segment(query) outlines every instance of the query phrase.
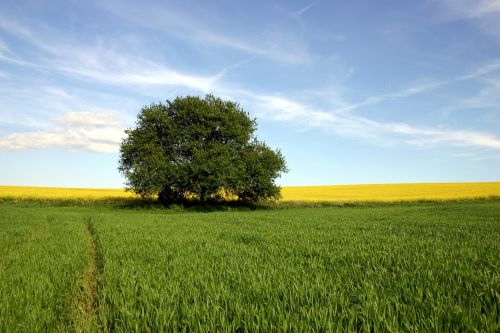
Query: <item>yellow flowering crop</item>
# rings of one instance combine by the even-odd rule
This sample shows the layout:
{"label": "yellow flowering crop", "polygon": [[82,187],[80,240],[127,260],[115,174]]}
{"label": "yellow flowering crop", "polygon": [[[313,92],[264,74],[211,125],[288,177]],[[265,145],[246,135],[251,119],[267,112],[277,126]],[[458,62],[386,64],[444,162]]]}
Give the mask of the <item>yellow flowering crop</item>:
{"label": "yellow flowering crop", "polygon": [[445,200],[472,199],[494,197],[500,197],[500,182],[482,183],[427,183],[405,184],[379,184],[357,185],[315,186],[290,186],[282,188],[282,201],[326,202],[369,202],[373,201],[388,202],[430,200]]}
{"label": "yellow flowering crop", "polygon": [[8,197],[22,200],[23,199],[44,199],[55,200],[59,199],[68,200],[87,200],[110,199],[123,199],[136,197],[135,195],[122,189],[87,188],[67,188],[45,187],[6,186],[0,186],[0,198]]}
{"label": "yellow flowering crop", "polygon": [[[428,183],[406,184],[380,184],[358,185],[310,186],[286,186],[282,188],[282,197],[280,201],[285,202],[370,202],[374,201],[387,202],[428,200],[445,200],[472,199],[494,197],[500,197],[500,182],[486,182],[482,183]],[[51,200],[64,199],[88,200],[109,199],[124,199],[137,197],[133,193],[120,189],[65,188],[43,187],[0,186],[0,198],[29,199],[47,199]]]}

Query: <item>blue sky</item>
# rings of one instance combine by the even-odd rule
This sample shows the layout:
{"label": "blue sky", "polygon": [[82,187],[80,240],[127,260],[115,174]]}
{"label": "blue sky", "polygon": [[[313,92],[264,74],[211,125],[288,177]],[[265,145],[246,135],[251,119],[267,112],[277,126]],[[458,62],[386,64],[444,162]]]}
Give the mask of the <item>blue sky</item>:
{"label": "blue sky", "polygon": [[413,182],[500,181],[500,0],[354,1],[104,1],[17,1],[3,0],[0,5],[0,184],[84,187],[122,187],[124,180],[117,171],[118,149],[125,128],[133,126],[137,113],[142,106],[179,96],[213,94],[236,101],[258,121],[258,137],[284,153],[291,171],[277,181],[283,185],[304,185]]}

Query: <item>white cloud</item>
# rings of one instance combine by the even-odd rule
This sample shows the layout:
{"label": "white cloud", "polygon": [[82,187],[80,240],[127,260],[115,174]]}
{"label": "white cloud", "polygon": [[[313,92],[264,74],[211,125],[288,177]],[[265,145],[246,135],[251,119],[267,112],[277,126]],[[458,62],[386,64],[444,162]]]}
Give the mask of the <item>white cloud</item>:
{"label": "white cloud", "polygon": [[[121,86],[125,85],[132,86],[146,86],[157,85],[180,86],[206,92],[213,90],[219,78],[219,75],[207,76],[200,76],[183,73],[146,60],[130,57],[126,57],[116,54],[107,54],[94,64],[88,64],[74,63],[74,61],[68,58],[61,60],[54,68],[59,71],[65,72],[82,78],[93,79],[97,80],[101,82]],[[98,54],[102,52],[91,50],[80,50],[81,54],[86,54],[92,56]]]}
{"label": "white cloud", "polygon": [[475,24],[484,32],[497,37],[500,37],[500,0],[436,0],[439,5],[442,5],[441,12],[442,19],[446,21],[465,20],[469,20]]}
{"label": "white cloud", "polygon": [[5,150],[18,150],[37,149],[60,148],[75,150],[84,150],[103,153],[113,153],[118,151],[120,142],[124,136],[124,129],[123,120],[119,111],[115,110],[100,112],[70,112],[55,120],[53,128],[49,130],[17,133],[12,133],[0,139],[0,149]]}
{"label": "white cloud", "polygon": [[451,18],[478,18],[489,15],[493,14],[500,13],[500,0],[438,0],[438,2],[442,3],[448,11],[447,16]]}
{"label": "white cloud", "polygon": [[[402,90],[376,96],[371,96],[357,103],[346,103],[339,96],[329,93],[335,99],[333,107],[320,107],[281,95],[263,94],[247,91],[224,88],[220,81],[224,72],[209,76],[203,76],[180,72],[158,63],[136,56],[124,55],[112,45],[87,46],[58,39],[53,40],[43,33],[39,34],[36,29],[30,30],[0,16],[0,28],[34,46],[40,53],[38,62],[30,62],[1,53],[5,48],[0,47],[0,57],[21,65],[50,69],[85,79],[121,86],[134,85],[148,87],[155,85],[167,85],[175,87],[185,87],[203,92],[213,92],[225,94],[229,97],[245,97],[262,118],[285,122],[316,129],[320,128],[339,135],[361,138],[375,143],[385,141],[402,142],[423,146],[446,144],[456,146],[483,147],[491,149],[500,149],[500,140],[491,134],[470,131],[438,128],[434,127],[416,127],[404,123],[382,122],[355,115],[353,111],[363,107],[372,106],[391,100],[402,98],[429,91],[454,82],[475,79],[500,69],[500,60],[495,60],[469,73],[446,80],[420,83]],[[0,139],[0,149],[34,149],[56,147],[104,152],[116,152],[123,135],[123,122],[118,111],[108,111],[103,112],[91,111],[66,113],[55,120],[50,128],[34,132],[14,133]],[[251,48],[252,42],[243,43],[209,32],[204,32],[199,26],[189,27],[189,19],[185,22],[178,18],[176,22],[198,38],[206,37],[212,42],[230,45],[244,49],[249,47],[249,51],[259,54],[260,50]],[[73,99],[66,91],[54,87],[45,87],[46,91],[57,100]],[[66,103],[56,109],[62,110]],[[78,111],[88,109],[79,107]]]}
{"label": "white cloud", "polygon": [[[214,26],[219,24],[211,24],[209,18],[217,22],[217,12],[201,12],[191,9],[187,11],[176,8],[171,2],[168,6],[151,2],[147,4],[121,0],[119,1],[99,1],[97,4],[117,16],[139,25],[178,37],[198,45],[213,46],[231,49],[265,57],[281,63],[301,64],[310,62],[310,56],[306,44],[299,35],[290,29],[279,29],[275,26],[263,28],[258,32],[245,38],[233,35],[230,29],[215,28]],[[302,14],[317,3],[302,8]],[[246,30],[255,31],[255,26],[251,26]]]}
{"label": "white cloud", "polygon": [[470,97],[464,98],[458,101],[457,106],[451,107],[446,111],[451,112],[455,110],[466,109],[496,109],[500,110],[500,83],[493,80],[488,79],[484,81],[489,84],[482,88],[477,95]]}
{"label": "white cloud", "polygon": [[56,123],[66,128],[74,127],[87,128],[91,128],[114,127],[120,125],[122,122],[119,111],[115,110],[110,111],[97,113],[98,112],[69,112],[62,116],[56,119]]}
{"label": "white cloud", "polygon": [[323,0],[316,0],[303,7],[297,11],[293,14],[296,17],[298,17],[302,15],[318,4],[318,3],[322,1]]}
{"label": "white cloud", "polygon": [[473,1],[470,1],[471,5],[469,15],[473,17],[479,17],[481,16],[500,12],[500,1],[498,0],[477,0]]}
{"label": "white cloud", "polygon": [[385,124],[380,124],[381,127],[392,133],[412,136],[415,137],[407,142],[422,146],[442,143],[449,144],[456,146],[470,147],[473,146],[494,149],[500,149],[500,139],[490,134],[472,131],[464,130],[441,129],[435,128],[425,128],[411,127],[410,125],[402,123],[389,123]]}
{"label": "white cloud", "polygon": [[[390,140],[423,147],[435,146],[440,144],[444,144],[461,147],[473,147],[500,150],[500,139],[490,134],[472,131],[425,127],[415,127],[405,123],[380,122],[346,113],[337,114],[328,111],[318,110],[296,101],[281,96],[263,95],[240,91],[240,93],[250,98],[249,102],[260,110],[259,116],[266,119],[300,125],[305,125],[312,129],[322,129],[339,135],[365,139],[375,143]],[[74,150],[86,150],[96,152],[113,153],[118,151],[119,145],[124,135],[124,123],[119,111],[110,110],[105,112],[69,112],[54,121],[54,127],[50,130],[20,133],[14,133],[0,139],[0,149],[9,150],[42,149],[57,147]]]}
{"label": "white cloud", "polygon": [[254,99],[258,104],[257,110],[259,110],[256,115],[280,121],[292,121],[299,120],[312,115],[312,110],[299,103],[283,97],[268,95],[261,95],[250,92],[244,92],[244,94]]}
{"label": "white cloud", "polygon": [[154,85],[179,86],[206,92],[212,91],[220,78],[220,74],[209,76],[196,75],[175,70],[166,66],[138,56],[126,55],[130,52],[120,52],[113,43],[104,45],[100,44],[91,46],[80,44],[54,36],[55,32],[42,28],[38,29],[44,33],[32,30],[0,15],[0,29],[19,38],[35,47],[38,51],[38,60],[25,60],[10,53],[2,52],[0,47],[0,59],[17,65],[37,68],[45,70],[53,70],[88,80],[95,80],[104,83],[122,86],[149,86]]}
{"label": "white cloud", "polygon": [[500,149],[500,138],[491,134],[468,130],[426,127],[417,127],[401,122],[382,122],[355,115],[351,113],[339,112],[332,110],[322,110],[300,102],[282,96],[262,95],[241,91],[239,93],[251,98],[250,102],[256,110],[260,110],[258,115],[263,118],[303,126],[307,126],[311,129],[323,129],[338,135],[360,138],[375,143],[406,143],[418,146],[434,146],[441,144],[463,147],[473,147],[493,149]]}
{"label": "white cloud", "polygon": [[482,15],[494,13],[499,13],[500,11],[500,1],[498,0],[493,0],[491,1],[483,1],[476,12],[478,16],[479,15]]}
{"label": "white cloud", "polygon": [[[438,126],[415,126],[401,122],[383,122],[356,115],[354,111],[358,109],[377,105],[382,103],[432,91],[446,85],[464,81],[478,79],[488,82],[495,87],[498,82],[486,76],[500,70],[500,59],[494,59],[465,74],[459,75],[446,80],[419,83],[401,90],[379,95],[371,96],[357,103],[348,103],[342,97],[342,89],[335,87],[328,87],[328,89],[307,91],[298,95],[296,100],[283,95],[264,94],[243,90],[228,90],[224,92],[228,97],[246,101],[251,109],[257,110],[256,115],[260,118],[292,124],[309,130],[322,129],[337,135],[359,138],[374,144],[409,144],[424,147],[440,145],[448,145],[460,147],[470,147],[500,150],[500,139],[494,135],[477,131],[458,129],[451,129]],[[316,104],[318,99],[326,100],[328,106]],[[492,93],[489,89],[488,95],[493,103]],[[470,100],[469,105],[475,101]]]}
{"label": "white cloud", "polygon": [[388,101],[395,100],[431,91],[447,85],[463,81],[478,79],[486,75],[500,70],[500,59],[494,59],[482,65],[476,69],[468,73],[454,77],[450,79],[439,81],[431,81],[423,83],[419,83],[401,90],[379,95],[371,96],[362,101],[357,103],[347,104],[343,107],[337,110],[337,112],[349,112],[363,107],[372,106]]}

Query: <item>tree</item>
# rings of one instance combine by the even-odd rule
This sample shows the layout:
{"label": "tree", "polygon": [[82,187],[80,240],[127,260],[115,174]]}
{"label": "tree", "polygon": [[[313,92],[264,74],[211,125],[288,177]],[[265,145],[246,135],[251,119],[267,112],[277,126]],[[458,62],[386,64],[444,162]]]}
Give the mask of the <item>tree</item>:
{"label": "tree", "polygon": [[179,202],[193,197],[203,202],[214,199],[220,198],[222,194],[230,195],[244,201],[255,201],[278,198],[281,190],[273,181],[283,173],[287,171],[285,159],[279,150],[272,150],[265,143],[255,139],[256,122],[234,102],[208,95],[203,98],[193,96],[179,97],[174,100],[143,107],[138,116],[135,128],[126,130],[126,136],[122,142],[120,149],[119,171],[126,177],[128,189],[146,198],[157,197],[163,203]]}

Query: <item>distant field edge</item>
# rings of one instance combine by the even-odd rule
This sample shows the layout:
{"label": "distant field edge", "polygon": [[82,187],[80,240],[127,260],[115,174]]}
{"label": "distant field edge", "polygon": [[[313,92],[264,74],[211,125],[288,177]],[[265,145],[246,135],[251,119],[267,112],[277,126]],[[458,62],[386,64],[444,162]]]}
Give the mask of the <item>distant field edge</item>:
{"label": "distant field edge", "polygon": [[[341,206],[392,203],[416,203],[468,201],[500,200],[500,182],[471,182],[467,183],[416,183],[382,184],[339,185],[321,186],[282,186],[282,198],[277,201],[260,203],[256,206],[277,207],[300,206]],[[145,200],[123,189],[101,188],[69,188],[14,186],[0,186],[0,203],[14,203],[18,202],[47,205],[71,205],[86,206],[91,205],[146,206],[154,206],[158,204],[153,200]],[[214,205],[236,206],[239,204],[227,202],[219,202]]]}
{"label": "distant field edge", "polygon": [[404,206],[434,204],[439,205],[467,203],[500,203],[500,196],[491,196],[487,197],[466,198],[446,199],[427,199],[411,200],[389,201],[283,201],[261,202],[253,204],[243,204],[236,202],[216,202],[205,205],[195,203],[189,204],[173,204],[165,207],[155,200],[144,200],[139,198],[121,199],[114,198],[89,200],[73,199],[55,199],[25,198],[0,197],[0,206],[35,207],[73,207],[135,209],[166,209],[173,212],[178,211],[217,211],[240,210],[262,210],[273,209],[339,207],[339,208],[358,207],[381,207]]}

